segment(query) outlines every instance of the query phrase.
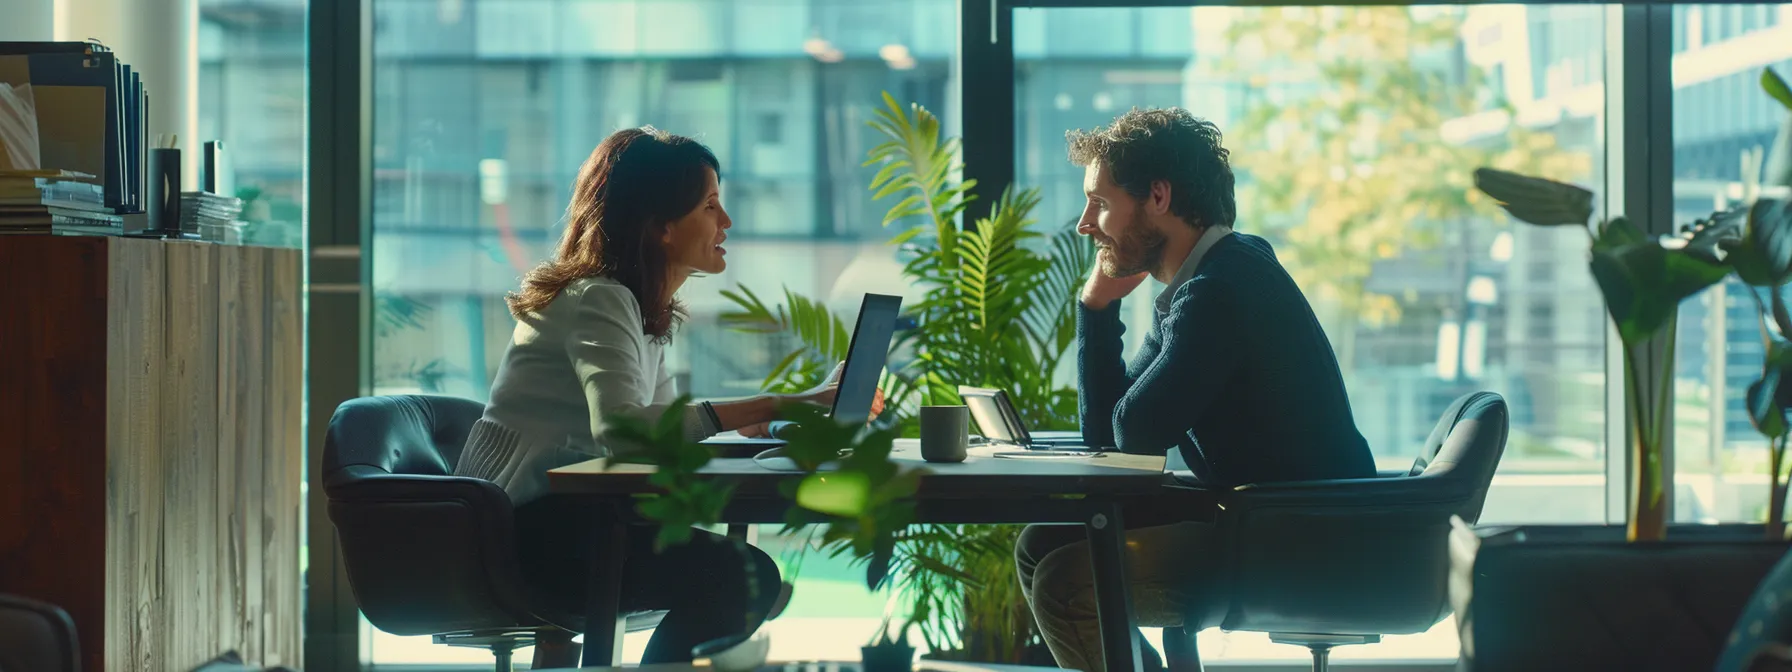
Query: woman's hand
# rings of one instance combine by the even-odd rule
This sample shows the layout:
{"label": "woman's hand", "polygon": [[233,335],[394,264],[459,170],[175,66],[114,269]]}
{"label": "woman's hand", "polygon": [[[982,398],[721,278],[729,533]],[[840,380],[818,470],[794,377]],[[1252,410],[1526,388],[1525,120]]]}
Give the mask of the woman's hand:
{"label": "woman's hand", "polygon": [[[835,401],[845,365],[843,361],[834,368],[822,383],[811,389],[783,397],[788,401],[808,403],[831,408]],[[879,388],[875,390],[870,411],[870,418],[874,419],[883,413],[886,407],[886,398],[883,390]],[[756,437],[766,436],[769,431],[766,423],[757,423],[738,430],[745,436]]]}
{"label": "woman's hand", "polygon": [[794,394],[792,398],[797,401],[823,406],[831,407],[837,395],[840,379],[844,369],[845,363],[841,361],[824,379],[821,384],[808,390]]}
{"label": "woman's hand", "polygon": [[[832,407],[837,396],[841,376],[844,369],[845,363],[841,362],[832,371],[823,383],[812,389],[792,396],[797,400],[823,406]],[[882,388],[876,388],[870,414],[872,418],[879,416],[885,409],[885,396]]]}

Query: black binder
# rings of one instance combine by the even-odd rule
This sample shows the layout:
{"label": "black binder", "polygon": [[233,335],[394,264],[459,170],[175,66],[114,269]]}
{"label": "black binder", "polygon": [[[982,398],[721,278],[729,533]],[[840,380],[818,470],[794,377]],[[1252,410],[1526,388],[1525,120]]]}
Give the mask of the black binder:
{"label": "black binder", "polygon": [[[109,48],[95,42],[0,42],[0,56],[22,56],[26,58],[29,79],[32,86],[55,87],[92,87],[104,89],[102,141],[97,170],[93,170],[103,187],[105,205],[120,214],[142,212],[143,167],[147,129],[143,90],[140,75],[118,60]],[[44,167],[83,170],[94,167],[88,163],[93,157],[83,151],[76,151],[80,166],[48,166]]]}

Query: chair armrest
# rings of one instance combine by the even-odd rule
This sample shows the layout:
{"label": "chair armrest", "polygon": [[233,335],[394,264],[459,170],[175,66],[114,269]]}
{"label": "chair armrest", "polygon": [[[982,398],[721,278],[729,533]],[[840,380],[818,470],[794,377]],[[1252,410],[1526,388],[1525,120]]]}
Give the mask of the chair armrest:
{"label": "chair armrest", "polygon": [[372,467],[357,466],[342,469],[326,477],[324,486],[331,501],[353,503],[395,502],[464,501],[481,508],[489,507],[493,513],[502,512],[507,520],[512,508],[508,495],[494,483],[481,479],[464,477],[396,474],[390,474]]}
{"label": "chair armrest", "polygon": [[1359,506],[1384,509],[1434,505],[1457,505],[1468,499],[1468,493],[1437,479],[1397,477],[1393,478],[1366,478],[1251,484],[1240,486],[1220,496],[1225,507],[1324,507]]}

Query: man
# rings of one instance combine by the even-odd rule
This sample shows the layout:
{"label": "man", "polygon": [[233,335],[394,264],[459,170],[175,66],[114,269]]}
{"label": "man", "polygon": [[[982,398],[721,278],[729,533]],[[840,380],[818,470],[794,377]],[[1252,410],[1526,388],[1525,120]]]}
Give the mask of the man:
{"label": "man", "polygon": [[[1130,111],[1105,129],[1069,135],[1071,161],[1085,168],[1086,208],[1077,227],[1099,246],[1098,264],[1080,293],[1078,308],[1079,402],[1085,444],[1159,455],[1176,446],[1199,480],[1216,488],[1258,482],[1374,476],[1371,453],[1354,422],[1337,360],[1309,304],[1263,238],[1235,231],[1234,178],[1218,127],[1175,108]],[[1223,547],[1210,524],[1183,523],[1128,530],[1129,578],[1140,623],[1196,629],[1218,625],[1226,609]],[[1104,672],[1086,536],[1080,526],[1031,526],[1022,534],[1015,553],[1023,587],[1045,639],[1062,668]],[[1151,275],[1167,286],[1155,299],[1152,328],[1130,365],[1123,360],[1121,301]],[[1159,664],[1151,647],[1143,647],[1148,668]]]}

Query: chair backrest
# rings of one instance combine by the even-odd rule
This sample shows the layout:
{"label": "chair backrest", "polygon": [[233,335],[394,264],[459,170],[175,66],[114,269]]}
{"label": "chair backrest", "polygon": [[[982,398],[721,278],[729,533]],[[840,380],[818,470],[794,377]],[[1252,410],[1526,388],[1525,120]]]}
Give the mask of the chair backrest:
{"label": "chair backrest", "polygon": [[1474,523],[1482,511],[1490,484],[1505,448],[1509,430],[1509,409],[1501,396],[1492,392],[1478,391],[1459,397],[1442,413],[1408,476],[1452,482],[1455,487],[1467,488],[1472,495],[1458,514],[1467,522]]}
{"label": "chair backrest", "polygon": [[1792,553],[1782,557],[1758,584],[1730,630],[1730,635],[1717,662],[1716,670],[1749,670],[1792,669],[1792,632],[1792,609],[1785,608],[1788,593],[1792,593]]}
{"label": "chair backrest", "polygon": [[326,476],[348,467],[366,466],[391,474],[442,476],[451,474],[472,426],[483,414],[484,405],[476,401],[454,397],[426,395],[393,395],[352,399],[340,405],[330,421],[322,467]]}
{"label": "chair backrest", "polygon": [[1495,466],[1503,453],[1508,423],[1506,405],[1497,393],[1475,392],[1453,402],[1436,425],[1418,468],[1406,476],[1297,483],[1274,483],[1238,489],[1228,496],[1218,522],[1230,539],[1231,605],[1221,626],[1229,630],[1356,635],[1422,633],[1447,615],[1448,536],[1451,516],[1478,519]]}
{"label": "chair backrest", "polygon": [[538,602],[523,582],[517,557],[512,504],[504,491],[488,481],[450,475],[471,428],[484,412],[482,403],[443,396],[399,395],[353,399],[338,406],[327,432],[323,467],[330,517],[336,528],[350,583],[363,612],[374,626],[392,634],[419,635],[491,628],[533,627],[542,623],[531,605]]}
{"label": "chair backrest", "polygon": [[0,594],[0,671],[27,670],[49,672],[79,672],[80,658],[75,628],[71,618],[63,609],[51,604],[14,595]]}

